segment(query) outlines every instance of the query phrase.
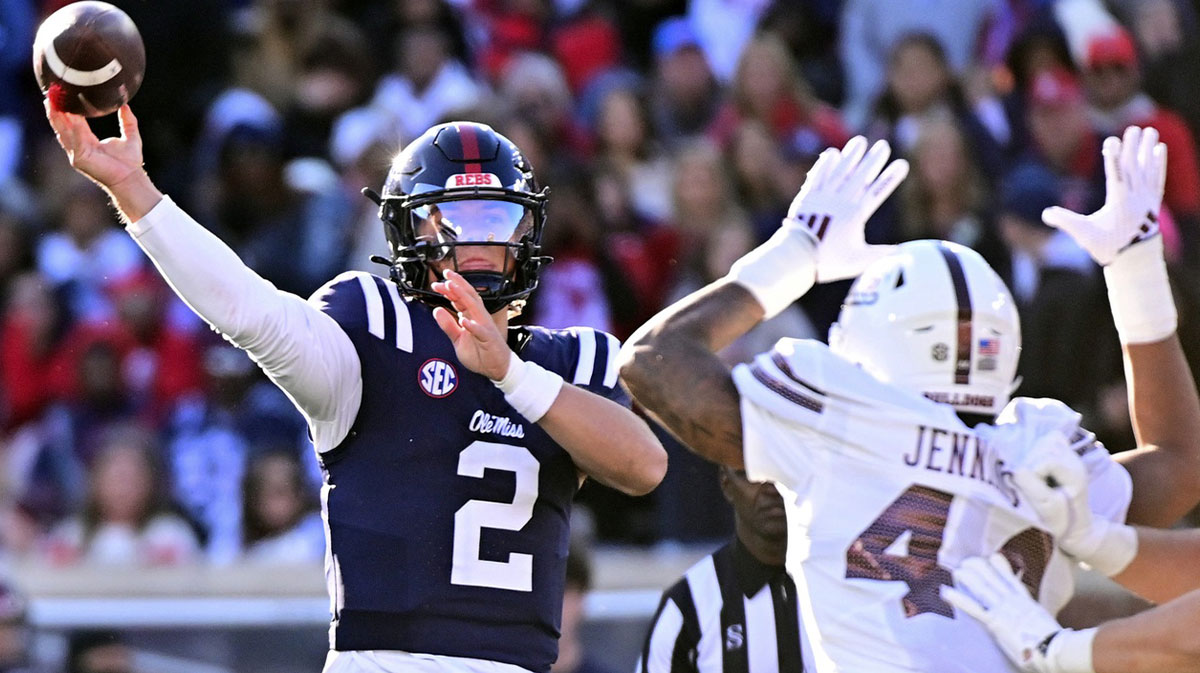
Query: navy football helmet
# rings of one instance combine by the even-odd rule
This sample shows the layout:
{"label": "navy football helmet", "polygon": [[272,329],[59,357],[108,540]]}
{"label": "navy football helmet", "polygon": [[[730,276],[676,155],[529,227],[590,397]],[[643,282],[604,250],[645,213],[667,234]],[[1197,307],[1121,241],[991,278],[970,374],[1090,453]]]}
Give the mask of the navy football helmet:
{"label": "navy football helmet", "polygon": [[502,246],[511,251],[501,271],[466,270],[460,273],[478,290],[489,313],[514,305],[518,309],[537,285],[540,269],[552,259],[541,254],[541,239],[545,223],[546,190],[538,188],[531,167],[515,144],[483,123],[453,122],[434,126],[404,148],[393,161],[378,204],[390,249],[391,259],[375,258],[391,266],[391,276],[403,294],[437,305],[449,306],[447,299],[429,289],[432,279],[429,263],[449,259],[457,270],[456,246]]}

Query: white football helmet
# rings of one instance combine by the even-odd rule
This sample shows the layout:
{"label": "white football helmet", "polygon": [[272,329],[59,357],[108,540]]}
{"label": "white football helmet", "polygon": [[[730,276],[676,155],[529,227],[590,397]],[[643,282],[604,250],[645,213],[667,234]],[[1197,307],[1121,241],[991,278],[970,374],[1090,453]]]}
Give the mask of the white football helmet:
{"label": "white football helmet", "polygon": [[953,406],[957,411],[995,416],[1005,406],[1012,392],[1020,348],[1020,323],[1014,301],[1005,284],[977,252],[969,248],[945,241],[925,240],[900,244],[892,253],[870,265],[851,286],[837,321],[830,329],[829,341],[832,351],[857,364],[881,380]]}

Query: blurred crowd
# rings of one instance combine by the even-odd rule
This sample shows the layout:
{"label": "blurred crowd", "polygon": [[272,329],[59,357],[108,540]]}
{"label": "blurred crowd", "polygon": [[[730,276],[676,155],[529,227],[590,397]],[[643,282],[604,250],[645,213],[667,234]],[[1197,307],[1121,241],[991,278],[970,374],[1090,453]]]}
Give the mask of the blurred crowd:
{"label": "blurred crowd", "polygon": [[[885,139],[913,164],[909,179],[867,226],[871,243],[938,237],[974,247],[1002,274],[1014,292],[1025,328],[1018,394],[1064,399],[1115,450],[1133,446],[1118,345],[1098,267],[1070,238],[1040,223],[1040,211],[1053,204],[1087,212],[1104,203],[1100,140],[1130,124],[1155,125],[1170,150],[1163,224],[1190,361],[1200,362],[1200,173],[1195,142],[1200,122],[1200,3],[1182,0],[363,0],[114,0],[139,24],[149,56],[146,79],[133,104],[144,136],[147,169],[158,184],[279,288],[305,295],[348,267],[383,272],[368,257],[387,252],[375,206],[357,192],[381,185],[395,150],[436,122],[458,118],[488,122],[523,148],[551,195],[545,245],[554,258],[524,318],[547,327],[589,325],[624,337],[664,305],[724,274],[733,261],[773,232],[819,152],[858,133]],[[62,0],[1,0],[0,10],[0,117],[0,558],[58,564],[319,561],[324,543],[317,498],[320,476],[300,415],[242,352],[224,343],[176,299],[117,221],[101,190],[72,172],[47,127],[29,64],[33,30]],[[654,495],[634,500],[590,484],[581,497],[601,541],[635,543],[722,538],[731,528],[712,467],[672,445],[670,474]],[[817,289],[727,351],[731,363],[747,358],[783,336],[824,338],[848,286],[837,282]],[[94,120],[98,133],[116,133],[113,118]]]}

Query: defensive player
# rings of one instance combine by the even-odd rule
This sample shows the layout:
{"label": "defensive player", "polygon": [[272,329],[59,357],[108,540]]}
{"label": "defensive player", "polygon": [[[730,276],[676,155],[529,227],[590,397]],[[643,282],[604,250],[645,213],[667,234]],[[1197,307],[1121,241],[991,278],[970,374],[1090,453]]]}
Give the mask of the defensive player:
{"label": "defensive player", "polygon": [[621,403],[615,360],[619,345],[614,337],[588,329],[508,328],[508,317],[537,284],[546,198],[523,155],[510,141],[485,125],[462,122],[433,127],[397,155],[384,187],[380,212],[390,244],[391,281],[360,272],[339,275],[308,300],[281,292],[244,265],[231,250],[156,189],[143,169],[138,123],[127,105],[120,110],[121,137],[98,142],[84,119],[47,108],[48,118],[73,166],[107,190],[131,233],[179,295],[207,322],[251,356],[306,416],[326,476],[322,496],[328,539],[326,570],[333,617],[326,671],[548,671],[556,656],[572,500],[585,474],[630,494],[645,494],[657,485],[666,471],[666,454],[647,426]]}
{"label": "defensive player", "polygon": [[[1124,139],[1107,142],[1108,198],[1104,252],[1111,302],[1125,352],[1140,450],[1122,454],[1122,468],[1078,424],[1079,416],[1052,400],[1010,399],[1021,339],[1011,295],[988,265],[970,249],[940,241],[914,241],[891,251],[864,243],[864,222],[904,177],[908,166],[900,160],[886,167],[890,148],[879,142],[869,151],[862,137],[822,154],[773,238],[735,263],[729,275],[666,309],[635,334],[623,352],[622,377],[636,399],[692,448],[712,460],[746,470],[751,479],[776,481],[789,506],[788,572],[797,583],[812,662],[819,671],[1004,671],[1012,666],[976,621],[955,610],[939,593],[963,558],[1000,552],[1022,572],[1022,581],[1052,613],[1071,595],[1069,562],[1014,484],[1010,467],[1041,433],[1063,431],[1088,465],[1092,508],[1106,519],[1131,521],[1160,526],[1173,522],[1197,501],[1200,458],[1200,408],[1175,332],[1174,304],[1167,292],[1155,219],[1161,202],[1164,152],[1153,130],[1130,129]],[[857,276],[826,346],[815,341],[781,340],[775,348],[730,373],[713,353],[801,296],[815,282]],[[1086,227],[1071,230],[1090,250]]]}

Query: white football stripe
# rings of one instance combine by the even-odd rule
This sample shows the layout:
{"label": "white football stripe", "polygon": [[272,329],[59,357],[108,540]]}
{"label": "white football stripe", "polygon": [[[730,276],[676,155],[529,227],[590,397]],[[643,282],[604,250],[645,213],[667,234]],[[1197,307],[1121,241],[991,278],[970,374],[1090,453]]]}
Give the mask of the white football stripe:
{"label": "white football stripe", "polygon": [[618,377],[618,355],[621,345],[619,340],[613,334],[604,333],[608,343],[606,371],[602,384],[606,387],[611,388],[616,385]]}
{"label": "white football stripe", "polygon": [[409,353],[413,352],[413,337],[411,319],[406,303],[400,298],[396,285],[391,282],[385,282],[390,297],[393,305],[397,323],[396,348]]}
{"label": "white football stripe", "polygon": [[383,304],[380,290],[370,275],[362,274],[357,276],[364,295],[366,307],[369,333],[379,339],[383,339],[385,335]]}
{"label": "white football stripe", "polygon": [[68,67],[61,59],[56,51],[53,40],[47,40],[44,52],[45,60],[51,71],[59,78],[66,83],[77,86],[94,86],[107,82],[121,72],[122,67],[119,61],[115,58],[97,70],[85,71]]}
{"label": "white football stripe", "polygon": [[590,328],[572,328],[578,340],[579,350],[577,366],[572,382],[576,385],[588,385],[591,380],[596,352],[595,332]]}

